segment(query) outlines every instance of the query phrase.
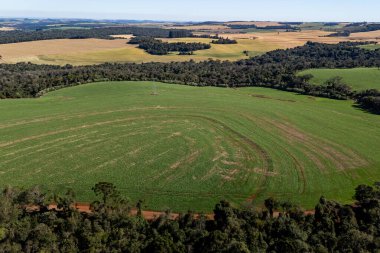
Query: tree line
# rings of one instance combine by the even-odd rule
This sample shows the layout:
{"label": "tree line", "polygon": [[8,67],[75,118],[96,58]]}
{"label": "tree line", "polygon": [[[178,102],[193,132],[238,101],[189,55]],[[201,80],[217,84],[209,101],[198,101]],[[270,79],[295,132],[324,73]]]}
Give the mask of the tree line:
{"label": "tree line", "polygon": [[[298,72],[306,69],[317,68],[339,68],[380,67],[380,50],[368,50],[357,47],[355,43],[324,44],[320,43],[308,42],[304,46],[283,50],[275,50],[259,56],[234,62],[213,60],[198,62],[191,61],[185,62],[157,63],[153,62],[140,64],[128,63],[123,64],[109,63],[91,66],[84,66],[74,67],[70,65],[63,66],[41,65],[36,65],[28,63],[0,64],[0,98],[37,97],[50,90],[86,83],[100,81],[156,81],[176,83],[188,85],[202,86],[237,87],[256,86],[267,87],[309,95],[338,99],[356,99],[360,105],[372,111],[376,111],[379,109],[367,107],[379,103],[372,103],[367,99],[359,99],[362,94],[351,90],[349,86],[339,83],[332,83],[328,85],[313,85],[309,83],[311,76],[297,76]],[[372,100],[378,101],[378,97],[376,92]],[[363,101],[367,101],[364,106]]]}
{"label": "tree line", "polygon": [[[228,201],[220,201],[213,210],[214,219],[207,219],[205,215],[196,216],[192,211],[180,214],[178,218],[171,220],[169,211],[152,220],[145,220],[142,216],[143,202],[140,201],[135,205],[122,196],[113,184],[101,181],[92,188],[97,200],[91,203],[91,213],[80,213],[75,208],[75,192],[69,190],[64,195],[48,194],[36,187],[25,190],[7,186],[0,194],[0,252],[150,252],[177,252],[181,253],[204,252],[234,252],[238,253],[263,252],[378,252],[380,248],[380,184],[375,182],[374,186],[361,185],[356,188],[354,197],[355,205],[345,205],[322,196],[312,212],[307,214],[299,207],[288,202],[281,202],[271,198],[265,200],[262,210],[249,205],[239,208],[232,206]],[[58,210],[48,208],[48,203],[57,203]],[[137,207],[137,216],[130,215],[131,207]],[[280,212],[278,216],[272,215],[276,209]]]}
{"label": "tree line", "polygon": [[193,51],[209,49],[211,48],[211,44],[201,43],[194,43],[176,42],[170,43],[159,40],[152,37],[135,37],[130,39],[129,44],[138,44],[138,47],[145,50],[148,53],[154,55],[165,55],[171,52],[179,52],[179,54],[192,54]]}
{"label": "tree line", "polygon": [[109,39],[115,39],[110,35],[127,34],[132,34],[135,36],[149,36],[159,38],[168,38],[191,37],[192,35],[191,31],[185,30],[173,30],[157,28],[151,28],[127,26],[122,27],[109,27],[86,29],[60,29],[42,30],[34,31],[22,30],[4,31],[0,31],[0,44],[16,43],[21,42],[44,40],[61,39],[84,39],[88,38]]}

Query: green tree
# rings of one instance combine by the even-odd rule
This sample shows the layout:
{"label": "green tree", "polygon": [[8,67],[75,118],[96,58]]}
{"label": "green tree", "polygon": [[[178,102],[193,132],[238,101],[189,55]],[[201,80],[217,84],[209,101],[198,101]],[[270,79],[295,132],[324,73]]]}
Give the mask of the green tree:
{"label": "green tree", "polygon": [[266,207],[270,214],[270,217],[273,218],[274,210],[278,208],[279,206],[279,202],[273,198],[272,197],[267,199],[264,202],[265,207]]}

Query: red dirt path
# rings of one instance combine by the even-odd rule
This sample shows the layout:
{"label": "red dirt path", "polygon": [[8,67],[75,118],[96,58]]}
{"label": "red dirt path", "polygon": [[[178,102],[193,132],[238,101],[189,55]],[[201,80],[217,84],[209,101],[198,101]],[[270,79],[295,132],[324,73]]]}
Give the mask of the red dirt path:
{"label": "red dirt path", "polygon": [[[165,212],[159,211],[153,211],[145,210],[143,211],[142,212],[142,216],[147,220],[152,220],[159,217],[160,216],[165,214]],[[90,206],[90,204],[86,203],[76,203],[74,207],[80,212],[87,213],[91,213]],[[170,219],[175,219],[179,217],[179,213],[170,213]],[[56,204],[50,204],[48,207],[49,210],[56,210],[58,209]],[[210,213],[211,214],[205,214],[206,218],[209,220],[214,220],[214,214]],[[313,210],[309,210],[304,212],[305,215],[312,215],[316,212]],[[132,209],[130,213],[133,216],[137,215],[137,209]],[[274,217],[278,217],[280,214],[280,212],[274,212]],[[36,208],[31,207],[33,208],[27,208],[30,210],[35,210]],[[199,218],[199,214],[195,214],[196,219],[198,216]]]}

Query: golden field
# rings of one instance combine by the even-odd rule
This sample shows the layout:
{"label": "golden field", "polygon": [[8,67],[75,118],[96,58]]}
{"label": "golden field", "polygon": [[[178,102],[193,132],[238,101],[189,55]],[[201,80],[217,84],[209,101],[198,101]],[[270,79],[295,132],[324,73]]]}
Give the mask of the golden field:
{"label": "golden field", "polygon": [[[41,64],[56,64],[61,65],[68,64],[79,65],[98,64],[106,62],[133,62],[137,63],[154,61],[158,62],[187,61],[191,59],[197,61],[201,61],[209,59],[228,60],[233,61],[247,58],[251,56],[259,55],[272,50],[290,48],[303,45],[308,41],[327,43],[337,43],[342,41],[373,40],[379,41],[380,31],[353,34],[349,37],[324,37],[331,32],[316,30],[306,30],[299,32],[259,32],[242,34],[240,33],[222,33],[218,35],[220,36],[238,40],[238,44],[228,44],[222,45],[212,44],[211,49],[206,50],[196,51],[194,55],[178,55],[175,53],[163,56],[151,55],[133,45],[126,44],[127,40],[133,36],[128,34],[118,35],[112,37],[123,39],[109,40],[93,39],[53,40],[28,42],[0,45],[0,53],[5,61],[10,63],[26,61]],[[168,42],[195,42],[210,43],[212,39],[198,38],[180,38],[178,39],[162,39]],[[248,57],[244,52],[248,51]]]}

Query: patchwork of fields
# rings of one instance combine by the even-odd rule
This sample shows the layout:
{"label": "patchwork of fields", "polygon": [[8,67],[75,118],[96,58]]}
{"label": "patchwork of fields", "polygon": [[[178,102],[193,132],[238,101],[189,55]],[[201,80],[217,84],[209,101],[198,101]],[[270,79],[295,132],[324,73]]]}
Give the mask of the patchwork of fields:
{"label": "patchwork of fields", "polygon": [[380,89],[380,68],[354,68],[352,69],[313,69],[300,72],[300,75],[309,74],[314,75],[310,82],[317,85],[322,85],[325,81],[329,79],[337,76],[342,77],[343,82],[350,86],[355,90],[376,89]]}
{"label": "patchwork of fields", "polygon": [[[191,209],[198,211],[210,211],[218,200],[227,199],[237,205],[253,202],[259,204],[269,196],[298,203],[311,209],[321,195],[345,202],[350,202],[354,187],[362,183],[370,184],[380,177],[380,120],[378,116],[364,112],[353,107],[351,101],[339,101],[305,96],[262,88],[225,89],[208,87],[203,88],[148,82],[111,82],[83,85],[56,91],[37,99],[0,100],[0,186],[9,184],[21,186],[42,185],[48,190],[64,192],[66,188],[72,188],[79,194],[78,199],[88,202],[94,198],[91,188],[96,182],[105,181],[115,183],[122,192],[133,200],[144,199],[148,208],[162,210],[169,207],[176,211]],[[159,95],[151,95],[154,89]]]}
{"label": "patchwork of fields", "polygon": [[[280,32],[238,33],[218,34],[222,37],[226,37],[237,40],[239,44],[230,44],[222,45],[213,43],[211,49],[206,50],[196,51],[194,55],[179,55],[176,53],[161,56],[155,55],[151,55],[133,45],[125,44],[132,35],[115,35],[114,37],[125,38],[114,40],[85,39],[37,41],[11,44],[0,45],[0,54],[7,63],[24,62],[31,62],[39,64],[54,64],[63,65],[67,64],[78,65],[83,65],[98,64],[106,62],[134,62],[138,63],[147,62],[158,62],[187,61],[191,59],[198,61],[202,61],[210,59],[227,60],[234,61],[258,55],[277,49],[285,49],[304,45],[307,41],[311,41],[325,43],[336,43],[349,40],[352,41],[358,40],[363,41],[369,40],[376,41],[380,41],[376,32],[358,33],[357,37],[324,37],[332,32],[314,30],[307,30],[299,32]],[[197,38],[181,38],[179,39],[163,39],[169,42],[195,42],[210,43],[211,39]],[[248,51],[248,55],[244,51]]]}
{"label": "patchwork of fields", "polygon": [[[242,51],[248,51],[250,56],[258,55],[279,48],[279,45],[275,44],[268,44],[259,40],[239,39],[238,44],[228,45],[212,44],[212,49],[196,51],[194,55],[180,55],[174,52],[168,55],[153,55],[149,54],[143,50],[136,47],[136,45],[132,45],[126,44],[122,47],[115,49],[92,52],[77,53],[73,54],[69,53],[61,54],[41,55],[35,63],[62,64],[60,65],[68,63],[75,65],[99,64],[107,61],[116,62],[134,62],[138,63],[147,62],[160,62],[183,61],[188,61],[192,59],[196,61],[203,61],[211,58],[215,59],[236,61],[236,60],[248,58]],[[212,39],[194,38],[182,38],[178,39],[163,39],[164,41],[173,42],[195,42],[210,43]]]}

